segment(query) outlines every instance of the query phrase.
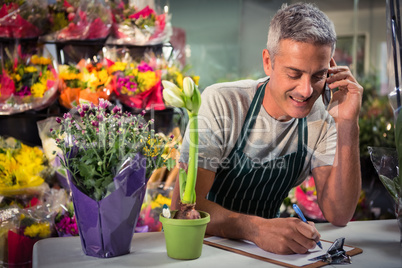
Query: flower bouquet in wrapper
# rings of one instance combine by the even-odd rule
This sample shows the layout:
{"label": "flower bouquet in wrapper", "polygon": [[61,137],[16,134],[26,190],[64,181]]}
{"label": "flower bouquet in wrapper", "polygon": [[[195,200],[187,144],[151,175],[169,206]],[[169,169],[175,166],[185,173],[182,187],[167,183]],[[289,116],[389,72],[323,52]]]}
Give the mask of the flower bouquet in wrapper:
{"label": "flower bouquet in wrapper", "polygon": [[171,196],[173,187],[169,187],[165,188],[163,183],[150,183],[149,181],[146,194],[137,225],[136,232],[158,232],[162,230],[162,224],[159,220],[159,216],[162,212],[164,206],[170,207],[171,203]]}
{"label": "flower bouquet in wrapper", "polygon": [[112,45],[129,45],[140,46],[161,44],[169,40],[169,39],[172,34],[172,27],[170,21],[170,16],[166,10],[162,14],[157,12],[149,6],[141,8],[132,5],[122,0],[112,1],[113,21],[112,34],[105,43]]}
{"label": "flower bouquet in wrapper", "polygon": [[49,6],[51,27],[52,33],[42,37],[44,41],[58,41],[81,40],[87,40],[106,39],[109,34],[112,24],[112,17],[109,5],[103,0],[83,0],[79,1],[73,0],[66,0],[62,1],[58,0],[53,4]]}
{"label": "flower bouquet in wrapper", "polygon": [[139,63],[133,62],[115,62],[109,61],[109,72],[115,76],[115,94],[120,101],[129,107],[141,110],[144,109],[149,109],[161,110],[165,109],[162,95],[161,78],[161,70],[155,70],[143,60]]}
{"label": "flower bouquet in wrapper", "polygon": [[0,210],[0,215],[5,220],[1,222],[0,229],[0,233],[3,233],[3,237],[0,237],[2,239],[7,252],[1,252],[3,258],[2,260],[4,267],[31,267],[32,259],[32,252],[34,244],[41,239],[47,238],[52,235],[53,227],[46,211],[42,209],[33,210],[29,209],[23,209],[10,207],[10,208]]}
{"label": "flower bouquet in wrapper", "polygon": [[78,228],[75,215],[74,212],[73,202],[70,202],[65,205],[67,206],[62,206],[62,210],[56,214],[54,222],[54,226],[56,230],[59,237],[79,236],[78,235]]}
{"label": "flower bouquet in wrapper", "polygon": [[10,38],[19,39],[36,38],[47,31],[48,17],[47,0],[12,0],[6,1],[2,0],[0,3],[0,38]]}
{"label": "flower bouquet in wrapper", "polygon": [[7,47],[5,50],[5,56],[2,60],[2,64],[0,67],[0,114],[3,115],[18,113],[33,109],[41,109],[51,104],[57,98],[58,80],[58,76],[53,64],[53,60],[50,54],[44,47],[40,46],[36,47],[29,53],[23,53],[19,44],[12,52]]}
{"label": "flower bouquet in wrapper", "polygon": [[324,217],[322,212],[318,205],[317,200],[317,194],[314,179],[311,175],[308,179],[307,179],[300,185],[295,188],[295,195],[296,201],[298,205],[303,212],[308,218],[316,220],[325,221],[325,217]]}
{"label": "flower bouquet in wrapper", "polygon": [[42,151],[37,147],[30,147],[13,138],[7,138],[7,139],[0,137],[0,196],[2,197],[0,200],[0,208],[12,205],[16,205],[22,208],[32,207],[42,202],[43,193],[49,188],[44,179],[50,174],[50,168],[47,163],[47,160]]}
{"label": "flower bouquet in wrapper", "polygon": [[52,130],[59,148],[62,152],[61,163],[66,168],[72,192],[74,208],[83,250],[86,255],[107,258],[129,253],[133,233],[138,219],[146,188],[147,180],[155,169],[164,166],[171,167],[175,166],[175,160],[165,153],[166,141],[159,136],[152,128],[153,120],[146,122],[143,118],[143,113],[134,116],[129,113],[123,113],[118,106],[112,107],[108,101],[101,100],[98,106],[85,104],[78,106],[75,112],[66,113],[63,118],[56,118],[62,127],[58,130]]}
{"label": "flower bouquet in wrapper", "polygon": [[108,99],[115,88],[113,76],[108,72],[106,62],[101,60],[96,62],[82,59],[77,65],[59,65],[59,76],[61,81],[59,102],[65,107],[69,109],[83,103],[92,103],[98,106],[99,102],[99,99]]}

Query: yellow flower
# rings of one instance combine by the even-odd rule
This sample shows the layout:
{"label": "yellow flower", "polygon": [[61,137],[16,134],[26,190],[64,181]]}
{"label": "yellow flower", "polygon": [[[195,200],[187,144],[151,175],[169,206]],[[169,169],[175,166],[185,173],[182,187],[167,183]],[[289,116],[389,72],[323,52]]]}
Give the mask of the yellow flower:
{"label": "yellow flower", "polygon": [[199,81],[200,77],[198,76],[193,76],[192,78],[195,84],[198,85],[199,85]]}
{"label": "yellow flower", "polygon": [[178,72],[177,71],[176,78],[177,84],[179,88],[183,88],[183,80],[184,78],[182,73]]}
{"label": "yellow flower", "polygon": [[162,195],[163,194],[158,194],[155,200],[151,202],[151,209],[155,209],[155,208],[163,206],[165,204],[169,206],[170,208],[171,203],[171,199]]}
{"label": "yellow flower", "polygon": [[102,70],[98,72],[99,82],[100,85],[106,85],[110,82],[110,78],[106,69],[102,69]]}
{"label": "yellow flower", "polygon": [[59,74],[59,77],[64,80],[81,80],[82,76],[82,74],[80,73],[77,74],[73,73],[66,73],[68,72],[64,73],[64,72]]}
{"label": "yellow flower", "polygon": [[31,147],[21,144],[21,148],[15,149],[8,148],[3,150],[0,154],[0,193],[9,189],[15,189],[38,186],[44,182],[44,179],[39,175],[44,169],[43,161],[44,157],[43,153],[38,147]]}
{"label": "yellow flower", "polygon": [[110,66],[108,70],[109,74],[113,74],[115,72],[120,71],[124,71],[127,65],[127,63],[119,62],[114,62],[116,63],[111,66]]}
{"label": "yellow flower", "polygon": [[50,224],[46,222],[47,223],[42,223],[34,224],[25,228],[24,233],[24,235],[32,238],[36,238],[37,237],[41,238],[45,238],[49,237],[51,233],[50,228]]}
{"label": "yellow flower", "polygon": [[31,58],[31,62],[36,65],[48,65],[52,63],[50,58],[42,57],[37,56],[39,55],[33,55]]}
{"label": "yellow flower", "polygon": [[138,72],[137,76],[137,80],[138,88],[139,92],[143,92],[148,90],[150,89],[157,84],[158,80],[158,78],[155,72],[151,71],[146,71],[148,72]]}
{"label": "yellow flower", "polygon": [[13,79],[14,80],[17,82],[19,82],[21,80],[21,76],[18,74],[12,74],[11,76]]}
{"label": "yellow flower", "polygon": [[24,68],[24,71],[28,73],[33,73],[39,71],[33,66],[28,66]]}
{"label": "yellow flower", "polygon": [[45,92],[47,88],[45,87],[47,86],[41,83],[36,83],[32,85],[31,89],[31,93],[33,97],[41,97],[39,98],[43,97],[44,93]]}

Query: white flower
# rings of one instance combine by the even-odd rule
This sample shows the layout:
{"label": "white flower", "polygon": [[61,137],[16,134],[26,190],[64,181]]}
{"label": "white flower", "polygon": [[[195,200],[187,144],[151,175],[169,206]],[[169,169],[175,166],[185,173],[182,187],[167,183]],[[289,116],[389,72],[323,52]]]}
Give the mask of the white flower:
{"label": "white flower", "polygon": [[195,83],[193,81],[190,77],[185,77],[183,80],[183,89],[184,93],[187,97],[191,99],[193,95],[195,87]]}
{"label": "white flower", "polygon": [[162,215],[166,218],[171,218],[171,214],[169,208],[167,207],[168,208],[163,208]]}
{"label": "white flower", "polygon": [[163,92],[163,97],[167,104],[171,105],[178,108],[184,107],[185,105],[183,98],[184,97],[182,91],[174,84],[168,81],[164,80],[162,82],[164,88],[162,94]]}

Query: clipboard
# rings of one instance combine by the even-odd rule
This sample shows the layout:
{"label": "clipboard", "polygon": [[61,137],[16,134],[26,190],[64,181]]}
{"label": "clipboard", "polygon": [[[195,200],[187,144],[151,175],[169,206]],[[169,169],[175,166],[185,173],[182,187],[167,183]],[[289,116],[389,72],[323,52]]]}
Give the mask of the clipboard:
{"label": "clipboard", "polygon": [[[204,240],[204,244],[225,250],[238,254],[252,258],[282,266],[287,267],[293,268],[297,268],[301,267],[308,268],[322,267],[323,266],[328,265],[328,263],[321,261],[317,261],[307,264],[299,266],[279,260],[275,259],[275,257],[271,258],[252,253],[236,248],[219,243],[207,240],[205,239],[215,238],[211,236],[206,236]],[[353,256],[359,254],[363,252],[363,250],[357,247],[346,245],[344,247],[352,248],[346,251],[346,255]],[[325,240],[320,241],[325,242],[332,244],[333,242]],[[283,255],[271,254],[279,257],[282,256],[282,257],[287,255]],[[228,241],[234,241],[236,240],[225,239],[221,239]],[[239,243],[248,243],[243,241],[236,241]],[[254,247],[258,248],[255,244]],[[323,251],[320,255],[324,254]]]}

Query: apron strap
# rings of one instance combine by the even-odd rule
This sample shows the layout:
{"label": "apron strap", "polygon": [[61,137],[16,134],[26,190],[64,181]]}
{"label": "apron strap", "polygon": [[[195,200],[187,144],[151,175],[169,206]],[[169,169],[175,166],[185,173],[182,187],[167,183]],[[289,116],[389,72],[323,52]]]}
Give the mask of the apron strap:
{"label": "apron strap", "polygon": [[260,110],[262,104],[266,86],[269,80],[268,79],[263,85],[259,86],[250,106],[250,107],[246,116],[246,118],[241,130],[240,135],[237,141],[237,146],[236,150],[238,150],[242,151],[246,145],[246,141],[251,129],[252,129],[257,117]]}

